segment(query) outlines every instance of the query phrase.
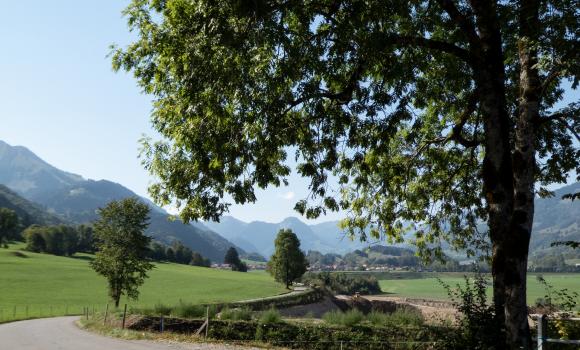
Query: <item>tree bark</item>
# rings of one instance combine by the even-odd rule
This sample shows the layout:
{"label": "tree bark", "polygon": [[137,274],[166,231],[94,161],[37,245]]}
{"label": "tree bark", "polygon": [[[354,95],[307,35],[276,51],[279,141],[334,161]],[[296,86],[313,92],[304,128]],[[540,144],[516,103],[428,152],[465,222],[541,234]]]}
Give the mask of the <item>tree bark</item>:
{"label": "tree bark", "polygon": [[516,118],[516,125],[513,157],[514,179],[514,206],[511,225],[511,233],[508,237],[506,248],[511,252],[506,260],[509,271],[505,274],[506,302],[505,306],[506,324],[506,330],[508,341],[513,347],[528,349],[532,347],[529,327],[527,317],[528,313],[526,301],[526,279],[529,244],[532,230],[534,212],[535,156],[535,121],[539,119],[541,85],[537,68],[537,52],[534,45],[538,38],[538,30],[540,26],[538,15],[539,0],[520,0],[519,19],[520,36],[518,43],[520,70],[519,109]]}
{"label": "tree bark", "polygon": [[494,1],[480,1],[472,0],[471,2],[477,21],[478,32],[481,39],[481,52],[474,73],[480,99],[480,109],[484,116],[485,140],[485,154],[483,164],[483,173],[484,189],[488,207],[488,218],[489,232],[492,245],[492,267],[495,311],[498,323],[504,326],[501,333],[505,332],[505,343],[497,344],[497,348],[528,349],[532,346],[527,319],[526,288],[527,254],[533,217],[533,205],[534,167],[529,165],[534,163],[533,130],[529,111],[521,112],[518,122],[516,149],[512,159],[512,147],[510,143],[510,120],[507,109],[501,33],[497,17],[497,10]]}
{"label": "tree bark", "polygon": [[480,101],[480,109],[484,116],[485,140],[485,155],[483,165],[483,179],[489,214],[488,221],[492,250],[492,264],[494,300],[498,322],[504,326],[506,344],[498,344],[499,348],[528,349],[532,347],[527,317],[526,288],[527,258],[534,214],[535,140],[534,122],[539,115],[539,95],[540,87],[537,69],[537,55],[532,44],[537,38],[538,18],[538,0],[520,1],[520,35],[519,52],[521,68],[520,75],[520,97],[513,148],[510,144],[510,124],[505,95],[503,55],[501,47],[501,38],[494,1],[471,1],[476,14],[478,30],[481,40],[481,52],[474,70]]}

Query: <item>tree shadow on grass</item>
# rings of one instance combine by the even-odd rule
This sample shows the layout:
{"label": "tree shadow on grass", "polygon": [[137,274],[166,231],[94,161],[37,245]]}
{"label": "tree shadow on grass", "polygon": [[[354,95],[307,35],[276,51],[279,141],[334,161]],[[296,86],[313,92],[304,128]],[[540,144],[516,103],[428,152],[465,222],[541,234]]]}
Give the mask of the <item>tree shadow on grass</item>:
{"label": "tree shadow on grass", "polygon": [[80,260],[89,261],[93,261],[95,257],[83,255],[80,256],[74,255],[69,258],[71,258]]}

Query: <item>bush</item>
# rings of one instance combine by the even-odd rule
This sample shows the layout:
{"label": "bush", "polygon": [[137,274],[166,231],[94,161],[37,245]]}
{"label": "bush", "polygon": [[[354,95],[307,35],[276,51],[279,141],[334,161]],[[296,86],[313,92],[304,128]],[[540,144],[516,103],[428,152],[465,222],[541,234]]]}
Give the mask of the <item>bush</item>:
{"label": "bush", "polygon": [[373,311],[366,316],[366,319],[372,324],[376,326],[384,327],[401,326],[421,326],[425,323],[421,313],[419,311],[411,309],[399,309],[391,313],[384,313],[376,311]]}
{"label": "bush", "polygon": [[352,275],[348,275],[344,273],[334,273],[323,272],[319,273],[309,273],[303,277],[302,281],[309,284],[327,288],[336,294],[344,294],[351,295],[357,293],[365,295],[372,294],[378,294],[382,293],[378,281],[374,276],[362,275],[358,276]]}
{"label": "bush", "polygon": [[220,319],[225,320],[239,321],[242,320],[247,321],[252,320],[252,311],[247,308],[232,309],[226,308],[220,312]]}
{"label": "bush", "polygon": [[259,322],[261,324],[263,324],[280,323],[282,320],[280,313],[275,309],[273,308],[263,312],[262,313],[260,317]]}
{"label": "bush", "polygon": [[[187,303],[180,302],[172,311],[171,313],[173,316],[185,318],[202,318],[206,317],[207,310],[207,306],[195,304]],[[209,305],[209,316],[214,317],[216,313],[216,308]]]}
{"label": "bush", "polygon": [[502,330],[501,325],[495,314],[493,302],[488,303],[487,299],[486,290],[488,283],[482,274],[476,273],[472,280],[466,276],[464,286],[457,284],[455,290],[439,279],[439,282],[446,290],[455,307],[461,313],[457,316],[459,328],[456,333],[456,337],[449,340],[456,348],[471,349],[495,349],[497,345],[504,341],[505,337]]}
{"label": "bush", "polygon": [[357,310],[350,310],[346,312],[336,311],[332,311],[327,313],[322,316],[325,322],[330,324],[339,325],[350,327],[361,323],[365,318],[364,314]]}
{"label": "bush", "polygon": [[154,311],[154,315],[159,315],[168,316],[171,314],[172,310],[172,308],[163,304],[159,303],[156,303],[153,310]]}

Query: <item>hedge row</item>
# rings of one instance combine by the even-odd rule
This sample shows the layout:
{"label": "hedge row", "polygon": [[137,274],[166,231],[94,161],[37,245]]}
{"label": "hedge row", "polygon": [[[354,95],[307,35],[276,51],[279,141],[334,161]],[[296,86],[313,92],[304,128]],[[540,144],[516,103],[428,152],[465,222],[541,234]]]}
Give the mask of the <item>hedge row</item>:
{"label": "hedge row", "polygon": [[[231,341],[261,341],[272,345],[290,348],[326,350],[327,349],[338,349],[341,343],[349,349],[449,349],[451,344],[444,341],[451,339],[454,331],[448,328],[427,326],[417,327],[396,327],[388,328],[360,325],[349,327],[330,326],[323,324],[299,323],[279,323],[263,324],[253,321],[237,321],[211,320],[208,332],[208,336],[213,339]],[[185,320],[168,318],[164,320],[165,330],[170,332],[192,334],[202,325],[203,320]],[[158,331],[160,326],[160,318],[143,318],[131,326],[132,329],[141,330]]]}

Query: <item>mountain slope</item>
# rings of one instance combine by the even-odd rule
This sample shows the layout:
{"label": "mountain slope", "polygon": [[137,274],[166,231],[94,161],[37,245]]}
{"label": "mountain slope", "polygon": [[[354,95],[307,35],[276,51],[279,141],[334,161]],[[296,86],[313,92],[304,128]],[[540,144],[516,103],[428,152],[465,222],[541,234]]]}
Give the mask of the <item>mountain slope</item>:
{"label": "mountain slope", "polygon": [[550,244],[556,241],[573,240],[580,241],[580,200],[563,200],[562,196],[566,194],[580,192],[580,182],[563,187],[555,191],[553,198],[536,199],[533,230],[530,246],[530,251],[535,252],[546,250],[550,250]]}
{"label": "mountain slope", "polygon": [[15,211],[19,218],[23,227],[26,227],[33,224],[44,225],[55,225],[63,223],[62,219],[54,215],[49,213],[38,205],[27,200],[20,196],[15,192],[3,185],[0,185],[0,207],[4,207]]}
{"label": "mountain slope", "polygon": [[11,146],[0,140],[0,184],[3,184],[27,198],[33,200],[39,195],[43,194],[47,191],[52,191],[62,189],[83,181],[81,176],[62,171],[45,162],[25,147],[19,146]]}
{"label": "mountain slope", "polygon": [[[26,148],[18,146],[13,147],[0,140],[0,181],[22,196],[43,206],[51,213],[59,215],[64,219],[73,223],[87,223],[97,218],[97,209],[104,206],[112,200],[117,200],[129,197],[138,197],[135,193],[119,184],[104,180],[96,181],[84,179],[80,176],[62,171],[48,164]],[[150,224],[147,233],[158,240],[168,243],[176,239],[181,241],[189,247],[214,261],[222,261],[228,248],[235,245],[219,235],[199,225],[187,225],[178,220],[170,221],[166,212],[146,199],[140,198],[152,208]]]}

